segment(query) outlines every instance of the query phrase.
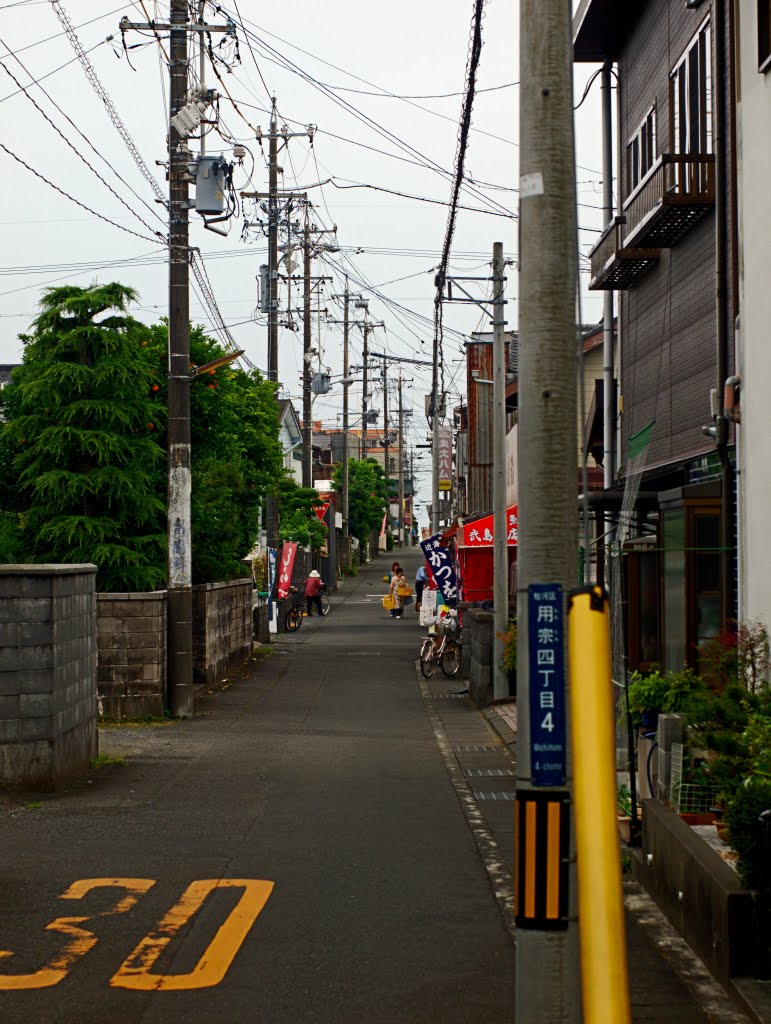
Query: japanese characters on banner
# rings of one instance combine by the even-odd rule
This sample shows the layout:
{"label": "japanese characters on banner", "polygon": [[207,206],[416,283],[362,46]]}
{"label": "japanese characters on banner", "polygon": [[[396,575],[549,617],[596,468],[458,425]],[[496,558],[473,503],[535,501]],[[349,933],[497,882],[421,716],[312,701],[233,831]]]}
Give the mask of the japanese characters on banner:
{"label": "japanese characters on banner", "polygon": [[440,427],[438,433],[438,468],[439,482],[438,486],[440,491],[451,491],[452,487],[452,433],[450,427]]}
{"label": "japanese characters on banner", "polygon": [[277,558],[277,550],[274,548],[267,548],[268,577],[268,614],[269,632],[273,633],[277,633],[277,621],[275,613],[275,604],[273,600],[273,589],[276,576]]}
{"label": "japanese characters on banner", "polygon": [[[493,528],[494,517],[489,515],[464,525],[462,529],[462,547],[482,547],[492,545],[494,537]],[[507,545],[514,546],[518,544],[518,506],[514,504],[508,507],[506,513]]]}
{"label": "japanese characters on banner", "polygon": [[292,575],[293,566],[298,545],[297,542],[285,542],[282,547],[279,571],[278,594],[278,599],[284,599],[288,596]]}
{"label": "japanese characters on banner", "polygon": [[441,546],[441,535],[437,534],[425,541],[421,541],[421,546],[434,578],[446,603],[454,605],[457,598],[457,579],[452,556],[449,550]]}
{"label": "japanese characters on banner", "polygon": [[563,593],[560,584],[531,584],[528,588],[528,635],[531,775],[533,786],[561,786],[565,784],[567,755],[566,750],[564,642],[563,627]]}

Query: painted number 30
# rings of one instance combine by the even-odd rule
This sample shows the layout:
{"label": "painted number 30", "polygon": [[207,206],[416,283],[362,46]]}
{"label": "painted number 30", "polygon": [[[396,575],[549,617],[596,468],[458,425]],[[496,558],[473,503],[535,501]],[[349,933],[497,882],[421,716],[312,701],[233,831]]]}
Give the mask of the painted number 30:
{"label": "painted number 30", "polygon": [[[112,987],[140,990],[187,990],[215,986],[222,981],[240,947],[271,894],[274,883],[266,880],[240,879],[206,879],[192,882],[177,903],[138,944],[109,982]],[[121,888],[125,892],[114,906],[100,914],[89,916],[60,917],[47,925],[46,929],[67,936],[68,940],[59,953],[43,968],[31,974],[0,974],[0,990],[18,990],[51,987],[63,980],[75,964],[97,944],[97,935],[81,926],[89,920],[128,912],[155,883],[154,879],[104,878],[76,880],[59,898],[78,901],[95,889],[105,887]],[[179,975],[156,974],[151,971],[162,953],[213,891],[225,888],[243,889],[242,896],[216,934],[192,971]],[[13,952],[0,950],[0,961],[13,956]]]}

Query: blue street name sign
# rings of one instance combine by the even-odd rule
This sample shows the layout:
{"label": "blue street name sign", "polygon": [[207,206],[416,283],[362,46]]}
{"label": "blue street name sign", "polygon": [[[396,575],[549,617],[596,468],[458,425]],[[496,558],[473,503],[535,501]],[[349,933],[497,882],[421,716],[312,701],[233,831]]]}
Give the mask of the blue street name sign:
{"label": "blue street name sign", "polygon": [[530,716],[530,753],[532,786],[564,786],[566,777],[566,736],[563,594],[561,585],[539,583],[528,586],[529,694]]}

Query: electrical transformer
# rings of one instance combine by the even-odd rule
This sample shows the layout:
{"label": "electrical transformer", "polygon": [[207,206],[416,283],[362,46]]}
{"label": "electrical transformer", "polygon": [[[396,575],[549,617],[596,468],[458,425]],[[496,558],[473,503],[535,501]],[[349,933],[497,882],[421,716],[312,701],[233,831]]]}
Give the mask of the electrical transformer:
{"label": "electrical transformer", "polygon": [[196,169],[196,183],[195,210],[200,214],[220,214],[224,213],[225,196],[224,191],[225,185],[226,163],[222,156],[213,156],[205,155],[198,158]]}

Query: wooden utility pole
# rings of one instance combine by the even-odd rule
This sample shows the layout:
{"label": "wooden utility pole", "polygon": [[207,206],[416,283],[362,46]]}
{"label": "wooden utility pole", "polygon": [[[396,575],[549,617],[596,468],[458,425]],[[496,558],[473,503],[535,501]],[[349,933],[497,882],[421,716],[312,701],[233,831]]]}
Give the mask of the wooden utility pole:
{"label": "wooden utility pole", "polygon": [[[167,588],[168,648],[167,691],[170,710],[178,717],[191,717],[193,712],[192,591],[192,564],[190,531],[191,497],[189,297],[188,202],[187,164],[191,156],[184,138],[171,123],[168,136],[169,182],[169,359],[167,444],[168,448],[168,573]],[[188,0],[170,0],[170,119],[188,103]]]}
{"label": "wooden utility pole", "polygon": [[[578,580],[576,341],[577,238],[572,93],[571,3],[567,0],[520,0],[520,149],[519,424],[518,649],[517,876],[520,882],[517,915],[515,1014],[516,1024],[552,1024],[581,1021],[581,995],[575,881],[575,847],[572,830],[572,775],[569,752],[565,636],[565,597]],[[554,864],[551,874],[542,866]]]}

